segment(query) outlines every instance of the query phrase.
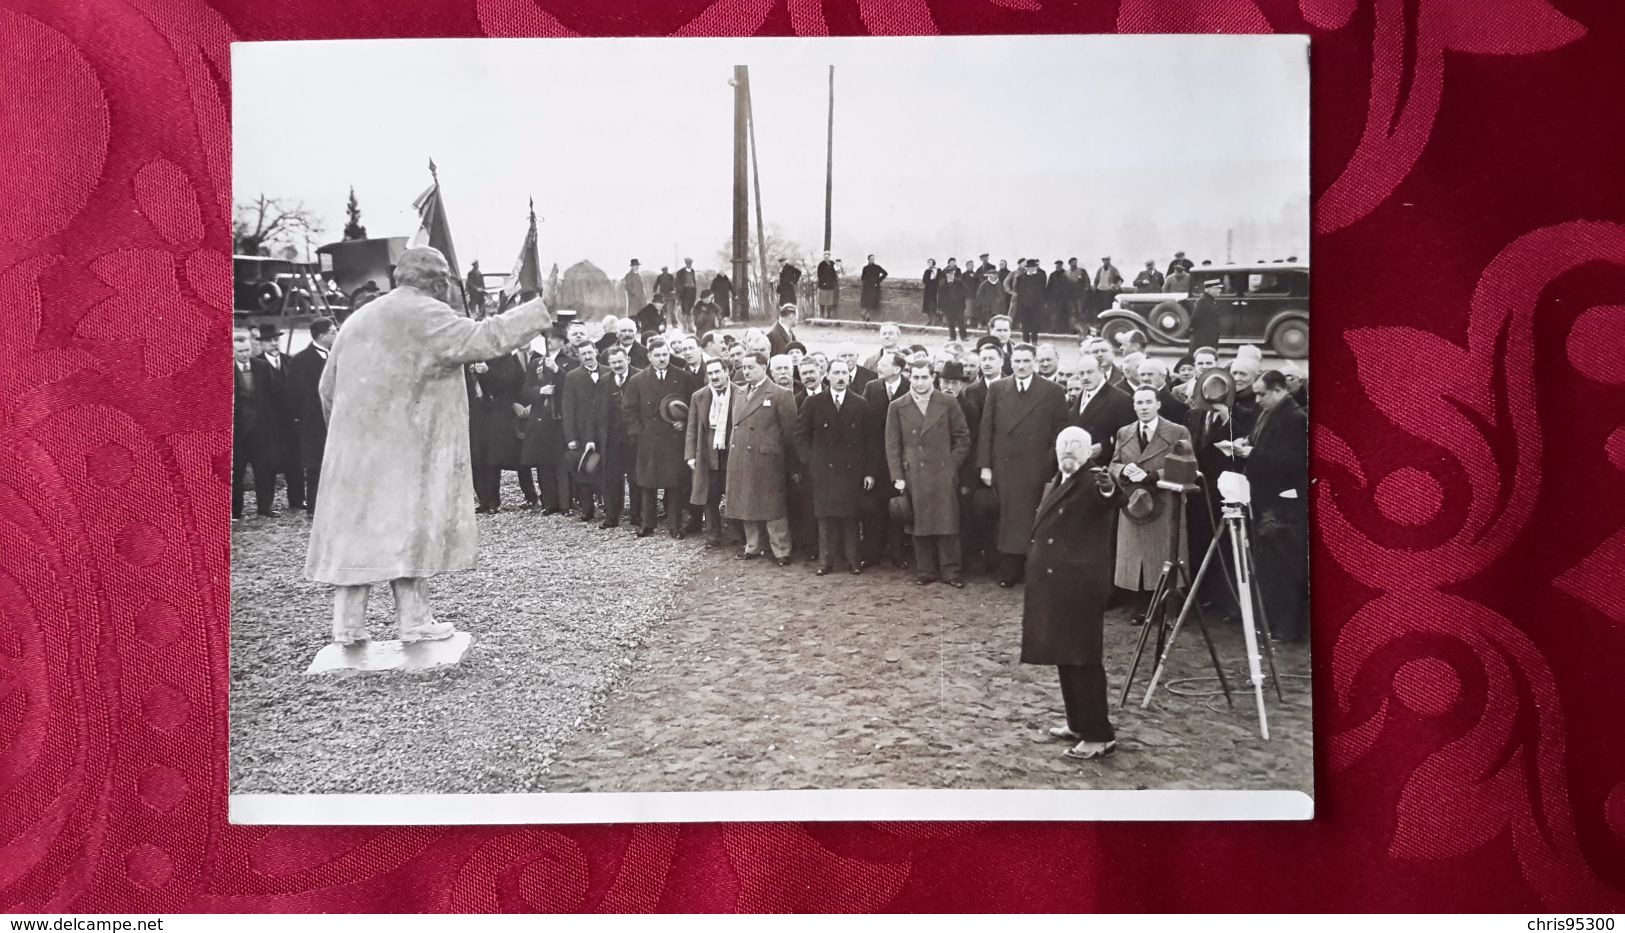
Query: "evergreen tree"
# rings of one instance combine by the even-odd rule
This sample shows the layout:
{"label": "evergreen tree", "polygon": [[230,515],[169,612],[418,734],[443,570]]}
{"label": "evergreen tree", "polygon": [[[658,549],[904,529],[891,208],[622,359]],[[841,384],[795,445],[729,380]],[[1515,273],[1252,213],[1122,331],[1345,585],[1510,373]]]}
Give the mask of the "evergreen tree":
{"label": "evergreen tree", "polygon": [[346,240],[358,240],[367,238],[366,228],[361,224],[360,210],[353,186],[351,186],[347,205],[347,220],[342,236]]}

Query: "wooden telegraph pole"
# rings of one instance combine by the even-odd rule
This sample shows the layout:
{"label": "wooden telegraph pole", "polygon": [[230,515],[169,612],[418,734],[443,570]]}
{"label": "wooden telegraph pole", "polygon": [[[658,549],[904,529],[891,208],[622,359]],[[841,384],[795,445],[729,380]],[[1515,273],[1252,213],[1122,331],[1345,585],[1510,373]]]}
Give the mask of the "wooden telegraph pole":
{"label": "wooden telegraph pole", "polygon": [[772,301],[767,297],[770,293],[770,270],[768,264],[759,177],[759,150],[756,145],[752,106],[747,68],[745,79],[747,119],[750,147],[752,155],[753,181],[755,197],[755,207],[758,231],[758,251],[760,259],[761,277],[760,292],[764,309],[768,309],[768,313],[764,315],[764,320],[773,320],[777,314],[776,298]]}
{"label": "wooden telegraph pole", "polygon": [[832,197],[833,175],[833,117],[834,95],[834,66],[829,65],[829,86],[827,140],[825,223],[824,227],[823,250],[827,252],[832,249]]}
{"label": "wooden telegraph pole", "polygon": [[733,303],[739,320],[750,318],[749,285],[749,249],[747,135],[748,129],[748,86],[745,65],[735,65],[732,83],[734,90],[734,150],[732,250],[732,278],[734,285]]}

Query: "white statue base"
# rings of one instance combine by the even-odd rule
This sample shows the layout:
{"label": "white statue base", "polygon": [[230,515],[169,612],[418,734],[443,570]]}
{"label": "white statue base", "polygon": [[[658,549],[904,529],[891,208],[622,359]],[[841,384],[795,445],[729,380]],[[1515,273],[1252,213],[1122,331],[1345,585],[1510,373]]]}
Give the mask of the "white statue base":
{"label": "white statue base", "polygon": [[336,672],[388,672],[419,673],[454,666],[460,662],[473,641],[471,633],[459,631],[448,638],[430,641],[402,642],[398,640],[360,642],[350,645],[330,644],[321,649],[306,670],[306,675]]}

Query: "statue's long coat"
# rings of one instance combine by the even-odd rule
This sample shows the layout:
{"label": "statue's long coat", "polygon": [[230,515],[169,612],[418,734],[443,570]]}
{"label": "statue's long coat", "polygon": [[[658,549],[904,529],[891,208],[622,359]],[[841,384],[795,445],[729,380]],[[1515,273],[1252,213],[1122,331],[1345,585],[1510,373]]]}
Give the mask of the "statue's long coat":
{"label": "statue's long coat", "polygon": [[400,287],[357,310],[342,327],[318,386],[329,424],[322,474],[322,507],[314,516],[305,572],[310,579],[334,585],[363,584],[474,568],[478,535],[470,502],[471,477],[468,397],[463,364],[497,357],[522,346],[553,323],[545,306],[538,300],[476,322],[416,288]]}

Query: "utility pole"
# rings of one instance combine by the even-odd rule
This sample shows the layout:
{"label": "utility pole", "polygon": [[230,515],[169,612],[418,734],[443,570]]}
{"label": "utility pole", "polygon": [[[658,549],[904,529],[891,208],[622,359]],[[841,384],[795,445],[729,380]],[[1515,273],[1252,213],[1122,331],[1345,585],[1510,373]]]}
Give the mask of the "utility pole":
{"label": "utility pole", "polygon": [[732,83],[734,90],[734,166],[732,244],[732,278],[735,290],[733,298],[739,319],[745,320],[750,318],[749,295],[749,243],[747,153],[748,94],[746,66],[735,65]]}
{"label": "utility pole", "polygon": [[753,111],[747,67],[745,77],[747,121],[749,132],[749,139],[752,156],[752,172],[756,205],[756,212],[758,232],[758,249],[761,266],[761,287],[762,303],[765,309],[772,309],[772,313],[767,314],[764,319],[770,320],[776,317],[777,311],[776,303],[769,300],[769,274],[759,179],[759,153],[754,134]]}
{"label": "utility pole", "polygon": [[832,249],[832,197],[833,175],[833,117],[834,95],[834,65],[829,65],[829,87],[827,141],[826,184],[826,194],[823,250],[827,252]]}

